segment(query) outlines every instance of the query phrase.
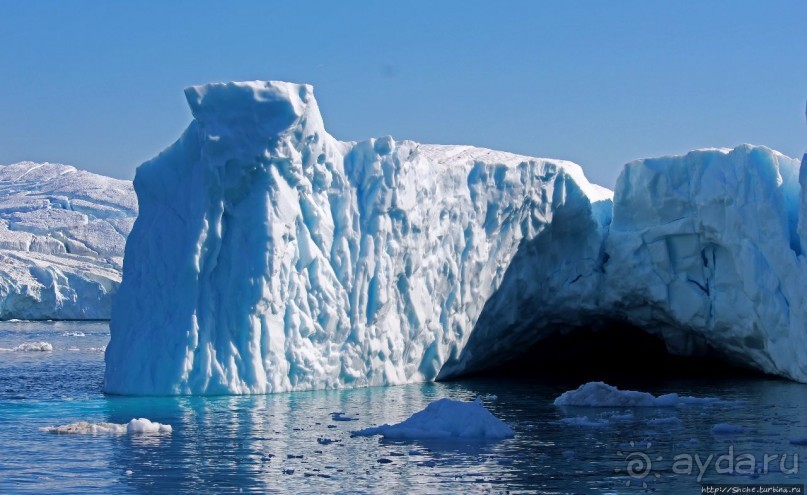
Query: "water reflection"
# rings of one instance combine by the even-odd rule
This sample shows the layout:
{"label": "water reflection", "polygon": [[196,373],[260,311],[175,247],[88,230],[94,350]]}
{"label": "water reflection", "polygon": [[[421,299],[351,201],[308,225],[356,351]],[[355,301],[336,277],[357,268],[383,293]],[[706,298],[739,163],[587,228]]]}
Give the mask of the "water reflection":
{"label": "water reflection", "polygon": [[394,492],[429,492],[430,486],[453,485],[472,475],[477,488],[489,479],[507,480],[509,458],[498,455],[501,444],[459,444],[386,442],[375,438],[351,438],[350,431],[386,422],[398,422],[434,400],[444,397],[471,400],[477,394],[471,388],[454,384],[312,392],[250,397],[172,398],[132,398],[110,397],[105,402],[105,420],[122,423],[134,417],[144,417],[174,425],[174,432],[169,436],[130,436],[115,443],[109,469],[120,474],[119,480],[140,493],[152,493],[156,487],[210,493],[242,490],[255,493],[353,490],[373,494],[381,486]]}
{"label": "water reflection", "polygon": [[[552,406],[554,397],[580,383],[527,381],[512,377],[420,385],[238,397],[131,398],[104,396],[99,392],[103,363],[101,354],[71,353],[63,349],[73,341],[94,338],[88,330],[86,337],[62,336],[63,330],[50,333],[58,348],[49,356],[14,356],[0,363],[0,384],[0,446],[0,493],[262,493],[351,492],[428,493],[488,492],[627,493],[626,482],[641,481],[656,493],[694,493],[699,487],[697,475],[674,472],[673,456],[683,454],[717,457],[728,452],[749,453],[760,459],[765,454],[789,454],[786,468],[792,467],[792,453],[807,457],[807,446],[790,444],[791,439],[807,438],[807,386],[765,378],[692,380],[634,378],[630,386],[656,394],[671,393],[723,399],[722,405],[651,409],[559,408]],[[449,444],[437,442],[389,442],[378,438],[350,437],[350,431],[402,420],[437,399],[471,400],[479,395],[491,411],[515,430],[515,438],[487,444]],[[174,426],[172,435],[55,435],[38,432],[39,427],[85,420],[124,423],[139,416]],[[723,483],[766,482],[801,482],[802,477],[779,469],[766,474],[718,473],[712,465],[702,480]],[[626,455],[639,449],[653,459],[653,470],[640,481],[626,475]],[[719,422],[741,427],[738,433],[716,435],[711,429]],[[7,340],[28,340],[32,335],[10,332]]]}
{"label": "water reflection", "polygon": [[[806,424],[797,411],[807,403],[807,387],[781,381],[753,380],[731,383],[673,382],[647,387],[656,394],[677,390],[693,395],[720,397],[726,401],[720,405],[625,409],[555,408],[550,402],[561,391],[545,384],[511,383],[504,389],[500,381],[475,380],[455,383],[239,397],[136,399],[112,398],[105,401],[109,421],[124,422],[139,415],[175,426],[170,437],[131,437],[115,441],[109,470],[121,474],[120,481],[137,492],[152,493],[157,489],[215,493],[241,490],[254,493],[351,491],[376,493],[380,487],[392,492],[424,493],[478,490],[556,491],[560,493],[612,493],[633,479],[625,475],[624,453],[650,445],[649,452],[660,459],[648,481],[657,493],[676,493],[699,486],[694,476],[676,476],[671,466],[674,455],[684,453],[720,456],[731,446],[738,452],[762,453],[804,449],[789,444],[788,438],[807,435]],[[440,397],[467,400],[494,393],[499,397],[485,405],[516,430],[516,438],[495,443],[395,442],[376,438],[350,437],[350,431],[378,424],[398,422]],[[711,429],[719,421],[742,424],[744,433],[727,437],[712,434]],[[793,481],[794,477],[778,472],[762,475],[765,482]],[[704,474],[704,480],[728,482],[713,470]],[[605,423],[597,427],[567,419],[584,418]],[[735,472],[728,481],[743,482]]]}

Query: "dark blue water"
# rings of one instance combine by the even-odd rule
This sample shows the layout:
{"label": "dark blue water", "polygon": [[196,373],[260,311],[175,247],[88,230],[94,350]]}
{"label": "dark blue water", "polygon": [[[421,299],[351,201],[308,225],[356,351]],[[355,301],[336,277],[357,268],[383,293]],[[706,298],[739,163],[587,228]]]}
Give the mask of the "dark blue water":
{"label": "dark blue water", "polygon": [[[280,394],[254,397],[174,398],[127,398],[102,395],[103,348],[110,337],[105,323],[39,323],[0,323],[0,349],[12,349],[25,342],[45,341],[53,345],[53,352],[0,351],[0,493],[463,493],[700,493],[697,465],[687,474],[684,464],[673,465],[674,456],[698,456],[702,465],[712,456],[703,472],[702,482],[725,483],[803,482],[800,461],[807,456],[807,447],[790,443],[807,436],[807,386],[768,379],[653,381],[644,388],[651,393],[672,392],[725,399],[722,405],[630,410],[592,409],[562,410],[551,405],[556,396],[576,384],[498,379],[364,389]],[[514,439],[489,444],[449,444],[387,442],[374,438],[351,437],[349,431],[383,423],[399,422],[437,398],[471,400],[481,394],[487,407],[516,431]],[[43,432],[38,428],[81,421],[125,423],[138,416],[174,426],[171,435],[60,435]],[[720,435],[711,431],[716,423],[730,423],[743,431]],[[764,454],[779,456],[764,469]],[[714,463],[722,454],[723,464]]]}

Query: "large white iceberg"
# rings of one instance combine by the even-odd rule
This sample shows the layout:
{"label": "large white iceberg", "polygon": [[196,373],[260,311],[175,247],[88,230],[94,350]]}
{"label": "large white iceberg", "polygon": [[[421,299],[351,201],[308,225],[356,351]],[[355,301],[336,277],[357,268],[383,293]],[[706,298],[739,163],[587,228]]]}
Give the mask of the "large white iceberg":
{"label": "large white iceberg", "polygon": [[807,381],[803,288],[807,287],[800,248],[805,242],[797,162],[766,148],[745,146],[732,150],[702,150],[684,156],[631,162],[618,181],[612,222],[611,191],[589,183],[578,165],[464,146],[427,145],[385,137],[356,143],[337,141],[326,132],[311,86],[276,82],[210,84],[185,90],[195,120],[175,144],[139,168],[134,184],[141,210],[126,246],[123,283],[114,305],[104,390],[124,394],[196,394],[255,393],[428,381],[486,368],[523,352],[551,333],[611,320],[630,322],[663,338],[671,352],[690,355],[709,351],[767,372]]}
{"label": "large white iceberg", "polygon": [[131,183],[78,170],[71,166],[49,163],[20,162],[12,165],[0,165],[0,319],[105,319],[110,317],[112,298],[120,282],[122,260],[126,238],[137,214],[137,203]]}
{"label": "large white iceberg", "polygon": [[138,169],[134,184],[141,210],[126,246],[123,283],[114,306],[105,382],[107,392],[175,394],[258,393],[330,387],[391,384],[435,379],[446,363],[458,359],[486,304],[488,319],[502,331],[520,320],[519,314],[541,297],[560,305],[576,302],[597,287],[601,239],[610,215],[610,191],[588,183],[578,165],[463,146],[424,145],[385,137],[357,143],[338,142],[326,132],[311,86],[273,82],[215,84],[190,88],[185,92],[195,119],[177,143]]}

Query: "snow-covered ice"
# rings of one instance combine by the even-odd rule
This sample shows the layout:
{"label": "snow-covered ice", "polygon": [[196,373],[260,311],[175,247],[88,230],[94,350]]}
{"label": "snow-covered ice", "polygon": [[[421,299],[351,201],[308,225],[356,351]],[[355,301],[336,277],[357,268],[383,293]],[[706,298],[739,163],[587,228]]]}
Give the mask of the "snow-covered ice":
{"label": "snow-covered ice", "polygon": [[402,440],[460,440],[464,441],[479,440],[496,440],[514,437],[514,433],[512,429],[492,414],[484,407],[480,398],[469,402],[452,400],[444,398],[430,403],[425,409],[414,414],[409,418],[400,423],[391,425],[387,424],[352,432],[353,436],[364,436],[381,435],[387,439]]}
{"label": "snow-covered ice", "polygon": [[22,162],[9,165],[0,165],[0,319],[108,319],[111,312],[111,299],[120,282],[122,259],[126,237],[137,213],[137,203],[131,183],[78,170],[71,166],[49,163]]}
{"label": "snow-covered ice", "polygon": [[126,247],[123,282],[113,308],[104,390],[124,394],[234,394],[407,383],[446,378],[499,364],[554,333],[608,321],[628,322],[661,338],[672,354],[714,356],[796,380],[807,381],[807,274],[802,247],[807,241],[803,219],[806,205],[797,161],[761,146],[701,150],[682,155],[628,163],[618,181],[613,204],[611,191],[589,183],[577,164],[464,146],[425,145],[386,137],[359,142],[339,142],[327,133],[310,85],[260,81],[196,86],[185,91],[194,119],[178,142],[139,168],[134,184],[141,208]]}
{"label": "snow-covered ice", "polygon": [[60,426],[52,426],[39,428],[44,432],[62,434],[160,434],[172,433],[172,429],[171,425],[163,424],[143,418],[133,419],[128,423],[122,424],[104,422],[99,422],[95,423],[91,422],[83,421]]}

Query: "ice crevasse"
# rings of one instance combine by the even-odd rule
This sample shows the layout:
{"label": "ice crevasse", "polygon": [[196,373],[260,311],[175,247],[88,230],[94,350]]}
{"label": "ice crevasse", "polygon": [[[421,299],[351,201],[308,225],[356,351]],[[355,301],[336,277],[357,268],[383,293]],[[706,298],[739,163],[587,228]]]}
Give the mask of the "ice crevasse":
{"label": "ice crevasse", "polygon": [[673,353],[696,354],[710,348],[769,373],[807,382],[805,286],[802,249],[807,243],[797,161],[764,147],[695,151],[685,156],[633,162],[622,172],[615,193],[587,181],[580,166],[566,161],[535,158],[465,146],[428,145],[385,138],[341,143],[326,132],[311,86],[278,82],[208,84],[185,90],[194,120],[176,143],[138,169],[134,184],[140,211],[126,245],[122,283],[112,309],[111,340],[106,352],[105,391],[126,394],[234,394],[407,383],[445,378],[497,364],[556,332],[611,319],[630,322],[660,336]]}

